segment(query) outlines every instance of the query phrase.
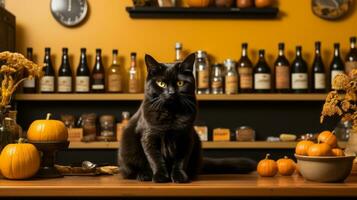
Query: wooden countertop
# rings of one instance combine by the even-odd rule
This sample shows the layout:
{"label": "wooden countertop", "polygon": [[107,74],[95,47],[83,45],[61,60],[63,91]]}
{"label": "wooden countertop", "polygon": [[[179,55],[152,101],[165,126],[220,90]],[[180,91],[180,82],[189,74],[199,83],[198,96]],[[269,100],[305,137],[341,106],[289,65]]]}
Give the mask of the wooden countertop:
{"label": "wooden countertop", "polygon": [[277,176],[273,178],[261,178],[254,173],[246,175],[202,175],[199,180],[193,182],[188,184],[156,184],[149,182],[140,182],[132,180],[125,180],[121,179],[120,175],[112,176],[86,177],[68,177],[56,179],[17,181],[13,181],[0,179],[0,197],[17,196],[17,197],[26,196],[92,196],[106,196],[129,197],[168,196],[183,197],[188,196],[203,197],[207,196],[216,197],[220,196],[222,197],[235,196],[239,197],[256,196],[350,196],[357,196],[357,176],[350,176],[345,183],[319,183],[304,181],[300,176],[285,177]]}

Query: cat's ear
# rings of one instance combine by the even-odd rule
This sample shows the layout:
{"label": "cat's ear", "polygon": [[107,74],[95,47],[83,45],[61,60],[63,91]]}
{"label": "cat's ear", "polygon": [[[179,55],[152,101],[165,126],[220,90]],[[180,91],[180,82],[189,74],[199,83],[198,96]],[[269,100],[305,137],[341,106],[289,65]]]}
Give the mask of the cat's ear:
{"label": "cat's ear", "polygon": [[147,67],[147,71],[150,75],[154,75],[155,74],[160,70],[161,70],[162,66],[151,56],[147,54],[145,54],[145,62]]}
{"label": "cat's ear", "polygon": [[193,72],[193,68],[196,56],[195,57],[195,53],[190,53],[192,54],[188,55],[180,65],[180,70],[183,72],[191,72],[191,73]]}

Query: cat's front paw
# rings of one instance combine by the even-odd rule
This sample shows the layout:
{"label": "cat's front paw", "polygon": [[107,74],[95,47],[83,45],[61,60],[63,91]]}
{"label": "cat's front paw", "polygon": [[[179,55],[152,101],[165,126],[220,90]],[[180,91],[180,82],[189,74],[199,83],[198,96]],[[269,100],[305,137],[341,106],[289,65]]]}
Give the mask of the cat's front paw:
{"label": "cat's front paw", "polygon": [[137,174],[137,180],[142,181],[151,181],[153,177],[152,172],[141,172]]}
{"label": "cat's front paw", "polygon": [[167,171],[166,173],[164,172],[158,172],[154,174],[152,180],[154,181],[152,182],[159,183],[165,183],[170,182],[170,176],[169,178]]}
{"label": "cat's front paw", "polygon": [[190,182],[190,181],[185,171],[181,170],[173,170],[171,174],[171,178],[172,182],[179,183],[186,183]]}

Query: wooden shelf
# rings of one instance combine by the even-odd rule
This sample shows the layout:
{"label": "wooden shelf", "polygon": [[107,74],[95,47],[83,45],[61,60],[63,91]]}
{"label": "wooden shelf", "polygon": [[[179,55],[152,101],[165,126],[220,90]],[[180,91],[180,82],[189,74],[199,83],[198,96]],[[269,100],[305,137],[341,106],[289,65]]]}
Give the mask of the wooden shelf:
{"label": "wooden shelf", "polygon": [[[254,142],[203,142],[203,149],[294,149],[297,143],[298,142],[271,142],[261,141],[258,141]],[[86,143],[82,142],[71,142],[69,148],[72,149],[117,149],[119,146],[119,142],[90,142]],[[344,149],[346,145],[346,142],[339,142],[339,146]]]}
{"label": "wooden shelf", "polygon": [[243,9],[237,8],[219,8],[215,7],[199,8],[175,7],[127,7],[126,10],[129,14],[131,18],[153,18],[157,19],[178,18],[186,19],[190,18],[201,19],[270,19],[278,17],[279,9],[277,8],[247,8]]}
{"label": "wooden shelf", "polygon": [[[98,94],[78,94],[74,93],[70,94],[60,94],[56,93],[52,94],[22,94],[18,93],[20,94],[16,94],[15,99],[19,101],[139,101],[143,99],[143,94],[112,94],[108,93]],[[226,94],[218,95],[211,94],[205,95],[197,95],[197,99],[200,101],[324,101],[326,97],[326,94],[282,94],[273,93],[269,94],[247,94],[225,95]]]}

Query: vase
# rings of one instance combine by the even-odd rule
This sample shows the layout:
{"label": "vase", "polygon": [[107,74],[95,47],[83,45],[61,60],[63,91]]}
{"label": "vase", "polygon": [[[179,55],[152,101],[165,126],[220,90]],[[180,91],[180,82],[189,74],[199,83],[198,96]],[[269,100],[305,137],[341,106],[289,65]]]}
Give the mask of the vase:
{"label": "vase", "polygon": [[0,111],[0,152],[7,144],[12,143],[13,139],[13,135],[12,134],[11,129],[6,122],[5,111]]}
{"label": "vase", "polygon": [[351,155],[356,156],[357,154],[357,130],[351,129],[345,150],[345,154],[347,155]]}

